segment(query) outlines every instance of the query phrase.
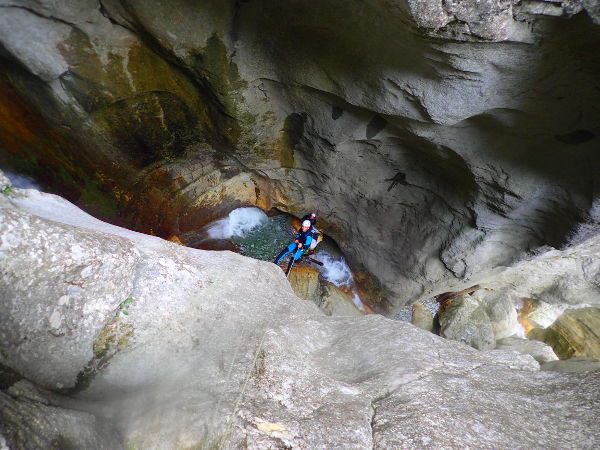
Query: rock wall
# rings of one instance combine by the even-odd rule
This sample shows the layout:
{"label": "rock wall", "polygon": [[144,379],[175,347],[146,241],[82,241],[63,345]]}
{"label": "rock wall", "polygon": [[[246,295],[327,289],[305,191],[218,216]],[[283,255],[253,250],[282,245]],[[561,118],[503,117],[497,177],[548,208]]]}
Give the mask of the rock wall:
{"label": "rock wall", "polygon": [[300,214],[310,209],[319,212],[322,228],[339,242],[365,291],[381,311],[393,312],[407,301],[460,286],[483,270],[509,265],[540,246],[563,246],[578,223],[586,221],[599,187],[598,137],[600,60],[596,49],[600,43],[599,13],[595,2],[574,0],[560,2],[496,0],[456,3],[404,0],[371,0],[359,3],[331,0],[310,4],[296,0],[209,1],[99,0],[49,2],[0,0],[0,165],[27,172],[91,211],[139,230],[169,237],[197,228],[233,207],[250,204]]}

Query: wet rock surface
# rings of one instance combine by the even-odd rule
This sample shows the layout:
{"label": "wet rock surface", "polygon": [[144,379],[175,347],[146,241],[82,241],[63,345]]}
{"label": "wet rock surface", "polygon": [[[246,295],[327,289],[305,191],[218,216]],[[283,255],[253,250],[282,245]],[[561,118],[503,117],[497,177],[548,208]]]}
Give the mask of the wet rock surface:
{"label": "wet rock surface", "polygon": [[564,312],[550,327],[543,329],[534,329],[528,335],[528,337],[542,341],[550,345],[561,359],[565,359],[573,356],[578,357],[588,357],[600,359],[600,308],[582,308]]}
{"label": "wet rock surface", "polygon": [[[132,300],[118,305],[118,322],[132,331],[126,342],[110,342],[110,360],[92,367],[73,357],[71,363],[87,373],[86,381],[66,398],[18,380],[2,392],[1,437],[6,444],[67,442],[88,448],[206,446],[264,448],[323,448],[344,447],[369,448],[497,446],[509,441],[516,446],[569,447],[596,448],[600,380],[596,375],[564,374],[539,371],[539,365],[531,356],[496,350],[481,352],[403,323],[375,315],[356,317],[327,317],[311,302],[296,298],[280,269],[271,263],[253,260],[228,252],[203,252],[109,225],[86,215],[68,202],[46,194],[17,190],[0,210],[3,219],[17,215],[23,220],[21,228],[34,230],[39,239],[56,234],[56,239],[48,240],[45,251],[57,260],[68,254],[63,247],[63,234],[67,241],[71,233],[80,233],[100,241],[89,254],[91,262],[111,252],[111,239],[125,242],[137,256],[130,294]],[[41,352],[30,364],[23,364],[35,351],[2,340],[1,362],[41,385],[52,386],[64,363],[53,358],[51,352]],[[3,274],[3,284],[13,287],[26,278],[15,270],[20,264],[25,273],[38,256],[26,248],[27,240],[13,236],[14,230],[2,228],[0,258],[10,256],[14,269]],[[37,305],[56,305],[61,292],[51,290],[38,303],[22,302],[36,321],[8,321],[18,332],[36,335],[49,329],[52,312]],[[51,336],[55,348],[63,350],[67,362],[73,345],[92,353],[94,346],[86,334],[74,334],[72,344],[60,336]],[[29,288],[25,285],[1,302],[25,298]],[[77,302],[82,306],[99,301],[86,293]],[[87,315],[99,321],[105,316],[98,307]],[[82,290],[96,285],[92,278],[81,280]],[[20,245],[18,254],[4,245]],[[110,285],[114,274],[106,277],[104,283]]]}

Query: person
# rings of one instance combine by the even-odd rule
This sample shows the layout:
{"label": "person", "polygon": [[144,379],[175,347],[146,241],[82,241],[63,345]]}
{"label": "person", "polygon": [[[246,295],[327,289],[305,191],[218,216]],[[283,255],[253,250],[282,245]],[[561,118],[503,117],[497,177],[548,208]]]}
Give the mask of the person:
{"label": "person", "polygon": [[287,254],[294,252],[293,261],[297,261],[301,257],[303,253],[303,249],[309,249],[313,238],[311,230],[312,226],[310,220],[304,220],[300,229],[296,235],[294,241],[281,251],[274,261],[277,265]]}
{"label": "person", "polygon": [[311,225],[310,231],[312,235],[312,241],[310,245],[310,250],[314,250],[319,241],[318,239],[319,235],[319,231],[315,228],[316,218],[316,213],[313,212],[304,216],[302,219],[302,223],[303,222],[307,220],[310,221]]}
{"label": "person", "polygon": [[314,225],[316,222],[316,215],[314,212],[304,216],[301,220],[301,222],[308,220],[310,221],[312,227],[314,227]]}

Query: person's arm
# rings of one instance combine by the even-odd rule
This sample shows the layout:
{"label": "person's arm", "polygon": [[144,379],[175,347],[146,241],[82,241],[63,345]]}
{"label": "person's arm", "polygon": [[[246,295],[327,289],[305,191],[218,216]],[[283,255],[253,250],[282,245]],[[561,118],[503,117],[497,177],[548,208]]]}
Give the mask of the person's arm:
{"label": "person's arm", "polygon": [[312,236],[308,235],[305,238],[304,246],[305,246],[309,247],[312,240]]}

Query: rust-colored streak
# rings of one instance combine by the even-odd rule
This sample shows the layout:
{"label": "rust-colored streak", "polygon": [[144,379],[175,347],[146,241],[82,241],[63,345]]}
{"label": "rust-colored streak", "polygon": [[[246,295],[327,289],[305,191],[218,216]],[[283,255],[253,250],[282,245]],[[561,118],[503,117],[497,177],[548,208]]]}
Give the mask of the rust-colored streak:
{"label": "rust-colored streak", "polygon": [[521,298],[520,301],[522,305],[521,308],[517,309],[518,318],[518,322],[523,326],[526,335],[534,328],[539,326],[529,318],[529,315],[537,309],[539,302],[534,299],[530,298]]}

